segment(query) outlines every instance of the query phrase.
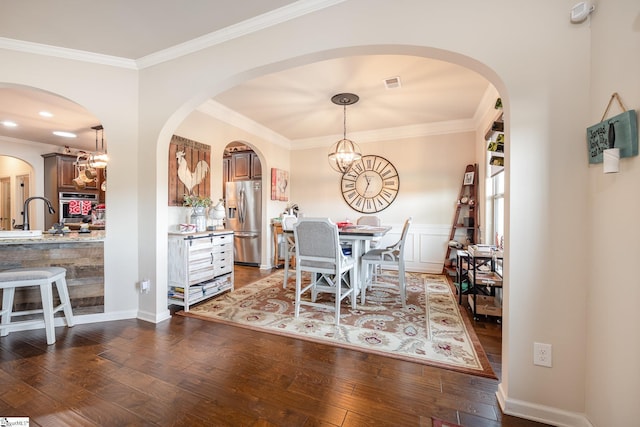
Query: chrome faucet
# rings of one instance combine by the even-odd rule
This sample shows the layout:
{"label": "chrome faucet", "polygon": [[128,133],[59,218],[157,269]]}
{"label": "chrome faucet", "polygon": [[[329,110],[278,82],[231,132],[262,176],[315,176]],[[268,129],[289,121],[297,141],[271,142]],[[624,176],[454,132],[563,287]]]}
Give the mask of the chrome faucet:
{"label": "chrome faucet", "polygon": [[26,199],[24,203],[23,210],[23,230],[30,230],[29,223],[28,205],[32,200],[37,199],[41,199],[46,203],[48,210],[50,214],[54,214],[55,212],[50,200],[44,197],[35,196],[37,197],[31,197]]}

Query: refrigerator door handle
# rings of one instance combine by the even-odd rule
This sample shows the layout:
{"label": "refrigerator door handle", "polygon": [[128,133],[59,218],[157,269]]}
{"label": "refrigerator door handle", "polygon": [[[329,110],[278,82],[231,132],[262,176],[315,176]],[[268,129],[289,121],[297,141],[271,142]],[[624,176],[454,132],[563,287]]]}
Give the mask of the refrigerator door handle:
{"label": "refrigerator door handle", "polygon": [[242,187],[239,192],[238,203],[238,219],[241,224],[245,222],[246,214],[246,198],[245,191]]}

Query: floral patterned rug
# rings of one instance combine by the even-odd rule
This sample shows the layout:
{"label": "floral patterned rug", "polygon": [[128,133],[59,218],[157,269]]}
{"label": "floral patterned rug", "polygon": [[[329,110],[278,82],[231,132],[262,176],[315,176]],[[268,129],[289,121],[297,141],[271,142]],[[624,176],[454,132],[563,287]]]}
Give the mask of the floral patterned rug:
{"label": "floral patterned rug", "polygon": [[[366,303],[361,306],[359,297],[357,307],[354,311],[348,299],[342,303],[340,324],[335,326],[333,310],[302,305],[299,319],[294,317],[295,275],[290,276],[287,288],[283,289],[283,272],[279,271],[258,281],[222,295],[191,308],[189,312],[180,311],[181,315],[216,321],[262,331],[349,348],[491,378],[497,378],[492,370],[472,328],[461,314],[456,300],[444,276],[418,273],[407,273],[407,308],[402,307],[398,291],[393,288],[375,288],[367,292]],[[333,295],[320,293],[317,300],[333,307]],[[386,280],[397,283],[397,276]],[[310,291],[302,297],[310,298]]]}

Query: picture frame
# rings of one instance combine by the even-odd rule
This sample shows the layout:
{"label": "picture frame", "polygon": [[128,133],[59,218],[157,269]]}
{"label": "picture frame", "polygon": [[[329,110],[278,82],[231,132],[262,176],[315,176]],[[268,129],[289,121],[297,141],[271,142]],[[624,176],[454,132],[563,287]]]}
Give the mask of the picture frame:
{"label": "picture frame", "polygon": [[170,142],[168,160],[168,206],[183,206],[185,195],[205,197],[210,197],[211,193],[210,182],[210,146],[177,135],[173,135]]}
{"label": "picture frame", "polygon": [[464,178],[463,185],[473,185],[474,181],[474,172],[466,172],[464,176]]}
{"label": "picture frame", "polygon": [[283,170],[275,168],[271,168],[271,200],[288,201],[289,197],[289,175],[288,171]]}

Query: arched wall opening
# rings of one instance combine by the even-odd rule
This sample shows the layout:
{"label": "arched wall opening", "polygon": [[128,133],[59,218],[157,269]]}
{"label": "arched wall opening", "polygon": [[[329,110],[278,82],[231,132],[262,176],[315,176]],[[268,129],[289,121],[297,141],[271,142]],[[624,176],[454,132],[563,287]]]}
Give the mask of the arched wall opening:
{"label": "arched wall opening", "polygon": [[[410,55],[437,59],[457,64],[474,71],[486,78],[498,91],[502,97],[506,123],[509,119],[509,103],[508,94],[502,81],[496,73],[486,65],[472,58],[458,53],[422,46],[409,46],[403,45],[387,46],[361,46],[323,51],[290,59],[248,70],[221,81],[213,82],[202,88],[174,111],[160,131],[156,146],[157,162],[156,169],[158,186],[156,235],[158,240],[156,259],[156,275],[159,286],[166,281],[165,263],[166,253],[163,248],[166,247],[166,232],[168,225],[163,195],[167,193],[162,184],[167,182],[166,155],[169,141],[172,135],[182,124],[185,119],[204,102],[229,88],[257,77],[301,65],[309,64],[318,61],[352,55],[385,54]],[[274,155],[270,145],[263,142],[254,144],[256,151],[260,153],[263,170],[268,170],[272,167],[279,167],[278,160]],[[265,220],[281,211],[280,206],[265,199],[267,205],[262,216]],[[509,216],[508,210],[505,214],[505,240],[508,248],[509,234]],[[507,166],[505,174],[508,182],[509,176],[509,152],[505,161]],[[263,234],[267,234],[267,222],[263,221]],[[508,139],[509,126],[505,130]],[[504,279],[508,287],[508,276]],[[163,294],[163,289],[159,289],[159,295]],[[211,188],[216,188],[215,182]],[[506,324],[509,318],[504,318]],[[504,269],[508,273],[508,266]]]}

